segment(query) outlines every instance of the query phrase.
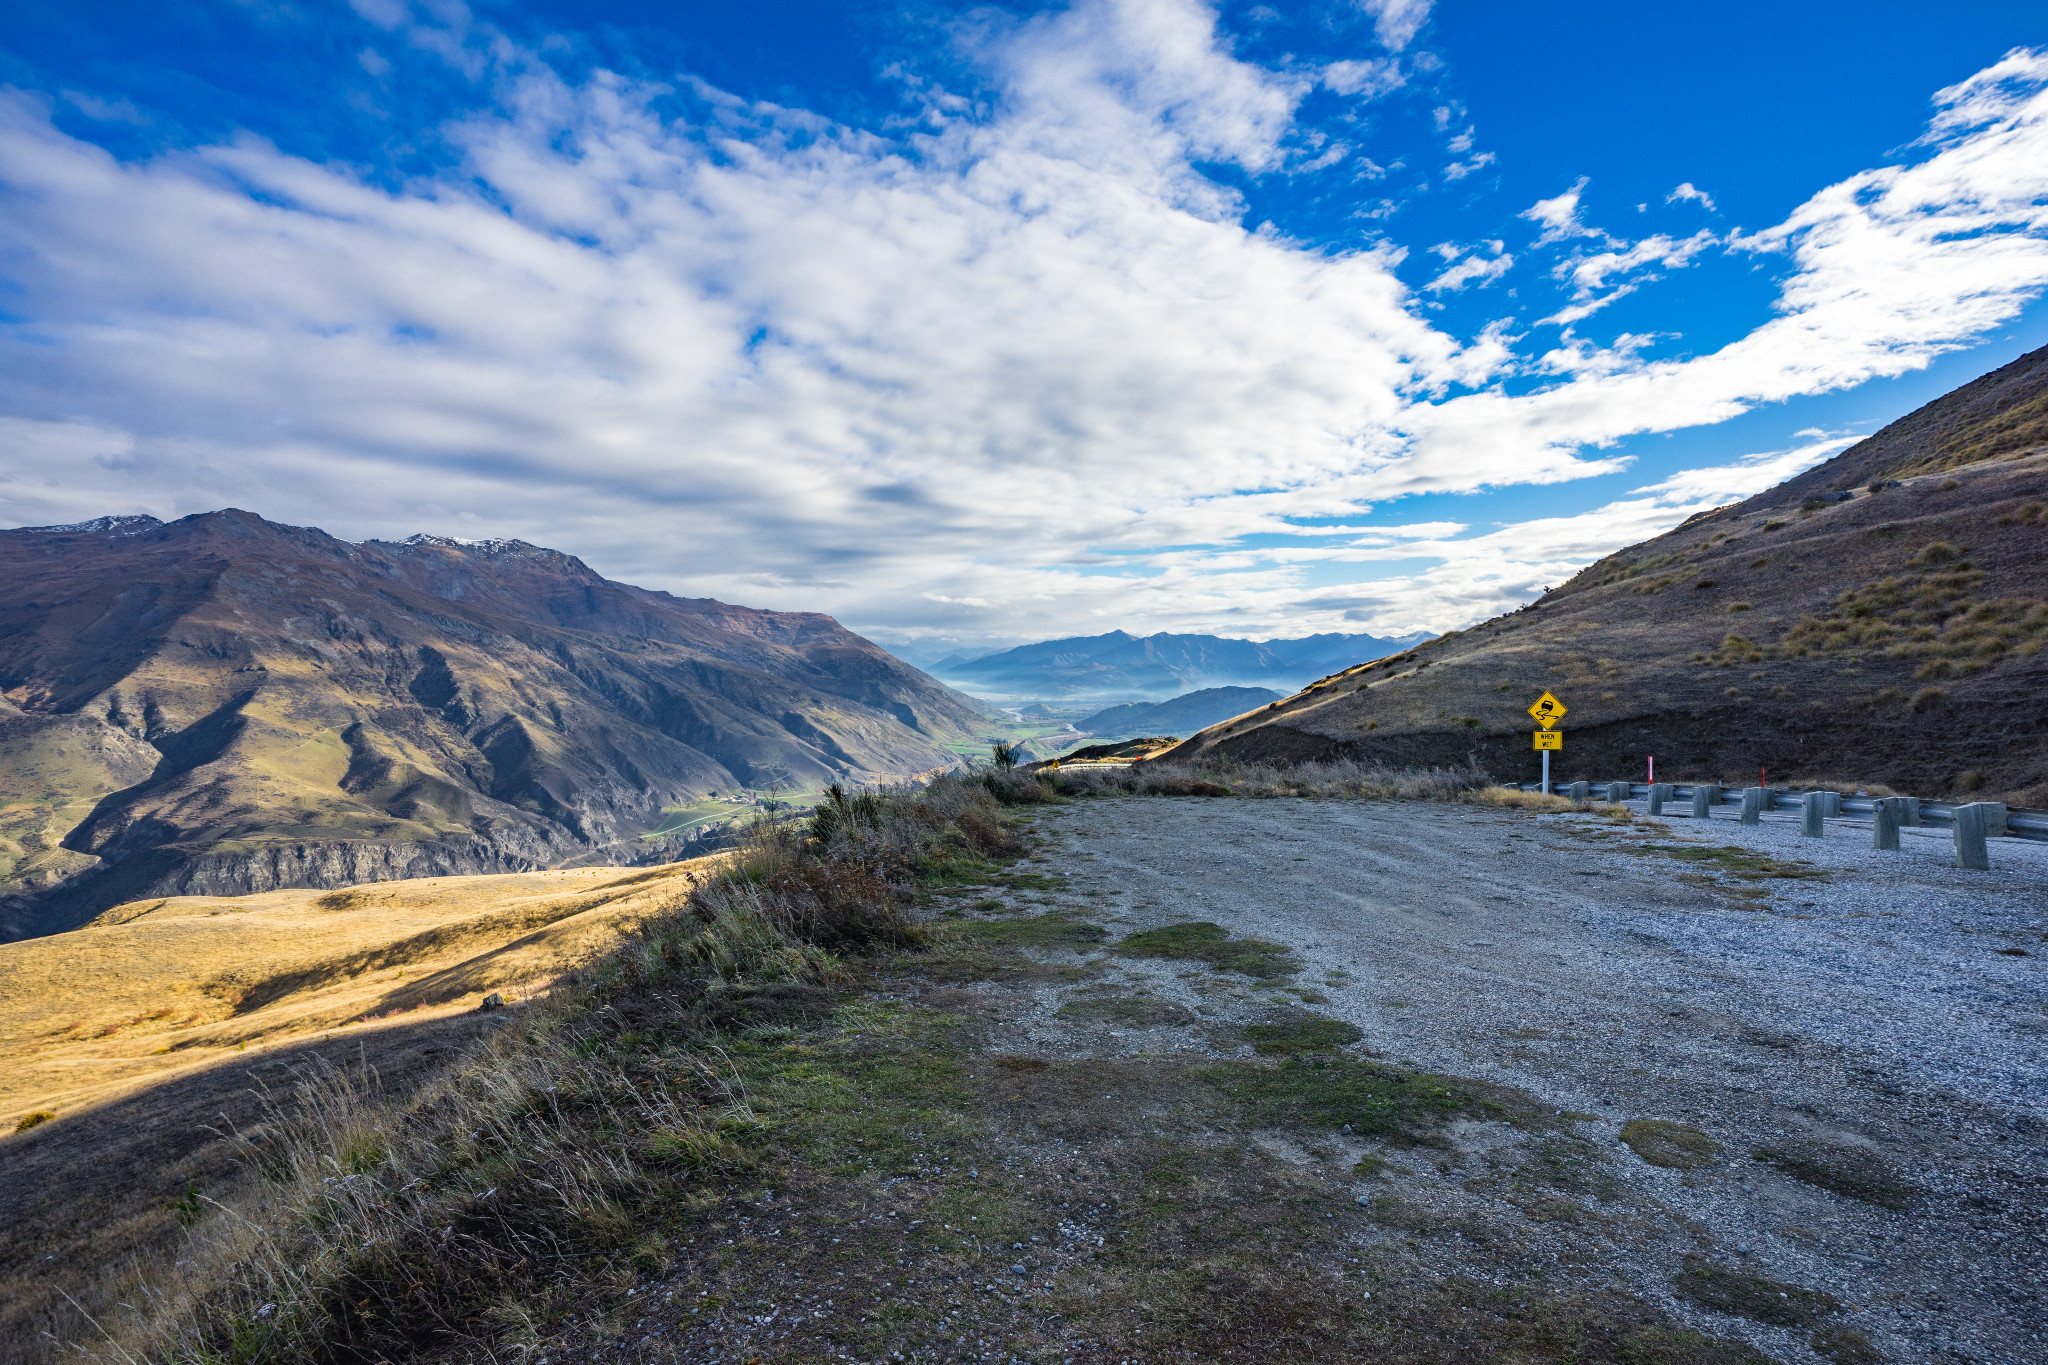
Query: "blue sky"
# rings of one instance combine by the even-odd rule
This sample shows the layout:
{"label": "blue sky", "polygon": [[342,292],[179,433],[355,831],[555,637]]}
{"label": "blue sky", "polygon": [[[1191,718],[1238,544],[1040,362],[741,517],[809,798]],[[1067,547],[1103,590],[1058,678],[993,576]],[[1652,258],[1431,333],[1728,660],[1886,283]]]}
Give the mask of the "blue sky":
{"label": "blue sky", "polygon": [[1269,635],[1454,628],[1512,606],[1596,556],[1798,471],[1924,401],[2048,339],[2048,12],[2018,4],[1649,7],[1368,0],[1295,6],[1104,0],[1064,5],[292,3],[216,2],[11,7],[0,76],[0,524],[40,524],[136,510],[168,517],[233,504],[356,539],[421,531],[525,538],[576,552],[612,577],[767,607],[824,610],[885,641],[944,648],[1122,628]]}

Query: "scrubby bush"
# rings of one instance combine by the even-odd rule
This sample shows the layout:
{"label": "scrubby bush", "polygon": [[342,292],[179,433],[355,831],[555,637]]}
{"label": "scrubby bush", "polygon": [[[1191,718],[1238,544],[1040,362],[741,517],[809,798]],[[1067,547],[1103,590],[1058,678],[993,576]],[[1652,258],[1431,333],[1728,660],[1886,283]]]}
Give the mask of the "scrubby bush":
{"label": "scrubby bush", "polygon": [[1127,794],[1164,795],[1452,800],[1492,779],[1479,767],[1397,768],[1343,759],[1289,763],[1146,763],[1126,769],[1055,769],[1048,780],[1059,794],[1079,796]]}

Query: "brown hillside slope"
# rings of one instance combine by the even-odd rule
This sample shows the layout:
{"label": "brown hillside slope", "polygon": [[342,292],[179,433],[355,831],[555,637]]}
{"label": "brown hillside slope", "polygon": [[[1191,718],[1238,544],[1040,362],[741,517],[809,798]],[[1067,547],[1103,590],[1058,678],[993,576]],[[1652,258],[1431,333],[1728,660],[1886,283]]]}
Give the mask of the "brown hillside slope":
{"label": "brown hillside slope", "polygon": [[1301,757],[1343,754],[1401,764],[1479,761],[1504,778],[1536,775],[1526,706],[1547,688],[1571,707],[1554,778],[1641,779],[1650,754],[1661,777],[1753,784],[1761,767],[1776,779],[1875,782],[1926,795],[1982,791],[2041,805],[2048,797],[2048,494],[2048,347],[1916,411],[1805,475],[1603,559],[1523,609],[1326,680],[1270,708],[1209,729],[1178,746],[1171,756]]}
{"label": "brown hillside slope", "polygon": [[572,557],[516,541],[460,542],[433,537],[358,545],[232,509],[164,524],[147,517],[0,532],[0,940],[67,928],[118,902],[165,895],[215,895],[548,866],[575,857],[638,862],[669,813],[715,795],[895,779],[945,765],[981,719],[977,706],[822,615],[760,611],[611,583]]}
{"label": "brown hillside slope", "polygon": [[[55,1358],[46,1330],[65,1340],[85,1332],[67,1295],[96,1314],[134,1292],[131,1264],[170,1250],[201,1199],[224,1199],[245,1173],[227,1135],[267,1119],[264,1091],[281,1098],[322,1062],[378,1076],[389,1094],[404,1094],[502,1015],[476,1010],[485,991],[518,999],[615,948],[641,919],[672,910],[719,860],[707,858],[646,869],[600,867],[476,877],[429,878],[333,890],[285,890],[238,898],[182,897],[120,905],[75,931],[0,946],[0,1228],[0,1362]],[[36,1111],[56,1116],[18,1134],[17,1122]]]}

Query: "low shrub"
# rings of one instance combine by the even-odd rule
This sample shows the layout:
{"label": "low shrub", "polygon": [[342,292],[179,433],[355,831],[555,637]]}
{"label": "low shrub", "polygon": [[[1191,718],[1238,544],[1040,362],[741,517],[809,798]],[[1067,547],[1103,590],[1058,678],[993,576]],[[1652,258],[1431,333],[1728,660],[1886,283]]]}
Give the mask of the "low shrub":
{"label": "low shrub", "polygon": [[1142,763],[1126,769],[1050,769],[1044,779],[1057,794],[1070,796],[1121,795],[1208,796],[1454,800],[1493,781],[1488,773],[1474,765],[1452,768],[1398,768],[1343,758],[1292,763],[1243,763],[1227,760],[1199,763]]}

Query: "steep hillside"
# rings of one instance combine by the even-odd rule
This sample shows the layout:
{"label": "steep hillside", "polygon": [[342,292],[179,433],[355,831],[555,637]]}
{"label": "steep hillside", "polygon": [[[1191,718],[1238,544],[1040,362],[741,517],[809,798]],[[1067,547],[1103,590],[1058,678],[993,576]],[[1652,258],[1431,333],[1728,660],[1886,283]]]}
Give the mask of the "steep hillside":
{"label": "steep hillside", "polygon": [[616,861],[676,854],[681,841],[651,847],[640,835],[676,827],[736,794],[890,779],[946,765],[982,719],[975,705],[821,615],[761,611],[610,583],[573,557],[512,540],[470,543],[429,536],[357,545],[233,510],[163,524],[146,517],[0,532],[0,938],[65,928],[116,902],[161,895],[245,893],[416,876],[520,870],[582,856]]}
{"label": "steep hillside", "polygon": [[1165,700],[1188,691],[1224,685],[1295,687],[1316,676],[1384,655],[1422,638],[1384,639],[1368,635],[1325,634],[1294,639],[1259,642],[1202,635],[1157,634],[1140,638],[1119,630],[1102,635],[1041,642],[966,661],[943,661],[933,667],[944,680],[983,695],[1021,697],[1132,698]]}
{"label": "steep hillside", "polygon": [[1776,778],[1878,782],[1918,794],[2002,793],[2038,805],[2048,794],[2048,472],[2048,349],[2041,349],[1920,409],[1817,468],[1755,498],[1698,516],[1665,535],[1607,557],[1524,609],[1317,683],[1270,712],[1196,735],[1177,751],[1259,756],[1350,754],[1408,764],[1479,760],[1500,776],[1534,776],[1527,706],[1545,688],[1570,706],[1559,777],[1640,777],[1651,754],[1661,776],[1753,784],[1761,767]]}

